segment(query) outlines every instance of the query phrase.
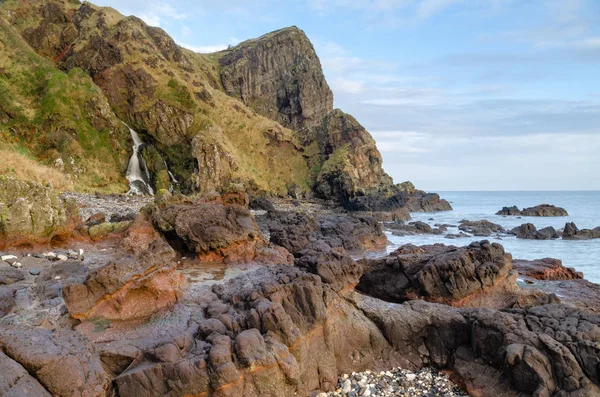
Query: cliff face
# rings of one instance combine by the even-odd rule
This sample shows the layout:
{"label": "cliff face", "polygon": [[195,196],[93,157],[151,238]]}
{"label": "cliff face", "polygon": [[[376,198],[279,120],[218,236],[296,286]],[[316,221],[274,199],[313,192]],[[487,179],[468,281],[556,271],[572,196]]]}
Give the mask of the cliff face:
{"label": "cliff face", "polygon": [[292,27],[276,31],[243,43],[231,49],[217,54],[221,68],[221,79],[225,93],[240,99],[255,111],[292,129],[296,129],[306,126],[318,125],[323,117],[333,109],[333,95],[324,77],[320,62],[311,43],[302,30]]}
{"label": "cliff face", "polygon": [[[83,110],[82,118],[89,119],[95,129],[115,130],[119,119],[127,123],[139,133],[146,144],[143,154],[156,189],[169,185],[168,171],[172,172],[182,192],[204,192],[226,189],[231,183],[242,183],[247,189],[285,195],[291,190],[312,191],[319,197],[338,200],[352,209],[368,210],[403,205],[408,201],[403,188],[393,185],[392,179],[383,170],[381,156],[372,137],[353,117],[333,108],[333,95],[325,79],[319,59],[305,33],[295,27],[282,29],[214,54],[197,54],[180,47],[161,29],[147,26],[140,18],[123,16],[111,8],[98,7],[86,2],[80,5],[68,0],[6,0],[1,6],[3,16],[37,53],[57,75],[80,74],[99,95],[98,100],[85,102],[97,105]],[[120,137],[99,141],[97,149],[110,151],[115,163],[105,168],[122,175],[129,156],[127,133],[119,126]],[[100,125],[96,117],[99,113],[111,120]],[[101,133],[92,133],[95,140]]]}

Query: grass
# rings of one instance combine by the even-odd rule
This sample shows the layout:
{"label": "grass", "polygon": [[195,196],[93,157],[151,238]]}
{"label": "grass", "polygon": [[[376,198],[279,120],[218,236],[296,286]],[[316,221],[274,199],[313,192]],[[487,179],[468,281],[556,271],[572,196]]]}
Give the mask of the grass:
{"label": "grass", "polygon": [[35,181],[43,184],[50,182],[56,190],[61,191],[72,190],[74,186],[72,179],[67,175],[61,172],[56,168],[44,165],[26,156],[15,151],[0,149],[0,158],[2,158],[2,162],[0,162],[0,174],[10,175],[22,180]]}

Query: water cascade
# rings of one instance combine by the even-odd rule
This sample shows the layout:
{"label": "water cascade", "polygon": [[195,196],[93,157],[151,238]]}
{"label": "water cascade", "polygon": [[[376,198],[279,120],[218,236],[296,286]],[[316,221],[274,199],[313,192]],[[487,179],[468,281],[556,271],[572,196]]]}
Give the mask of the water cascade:
{"label": "water cascade", "polygon": [[145,162],[141,154],[141,149],[144,144],[137,132],[128,126],[133,142],[133,152],[128,164],[126,177],[129,182],[129,194],[148,194],[153,195],[154,193],[150,182],[151,178]]}

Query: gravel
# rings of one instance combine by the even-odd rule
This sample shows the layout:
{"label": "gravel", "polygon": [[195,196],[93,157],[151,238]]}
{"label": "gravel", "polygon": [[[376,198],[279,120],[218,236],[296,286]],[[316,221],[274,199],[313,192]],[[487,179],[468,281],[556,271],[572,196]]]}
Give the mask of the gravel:
{"label": "gravel", "polygon": [[117,194],[110,194],[106,195],[100,194],[91,194],[70,192],[66,192],[61,195],[64,198],[69,198],[76,201],[80,209],[80,214],[83,220],[87,220],[90,216],[99,213],[105,213],[108,222],[118,222],[124,220],[133,220],[142,208],[155,200],[152,196]]}
{"label": "gravel", "polygon": [[378,373],[370,371],[342,375],[339,380],[338,386],[334,392],[320,393],[316,397],[381,397],[385,396],[404,397],[463,397],[468,395],[450,381],[447,376],[432,368],[424,368],[415,373],[398,367],[388,371]]}

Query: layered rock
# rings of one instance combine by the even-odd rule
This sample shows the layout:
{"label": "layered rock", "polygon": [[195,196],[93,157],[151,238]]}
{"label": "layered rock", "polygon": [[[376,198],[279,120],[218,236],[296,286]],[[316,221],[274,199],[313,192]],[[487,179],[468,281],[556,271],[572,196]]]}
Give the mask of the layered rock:
{"label": "layered rock", "polygon": [[529,261],[527,260],[513,260],[513,268],[523,275],[539,280],[566,280],[583,279],[583,273],[577,271],[573,268],[564,267],[561,260],[552,258],[544,258],[542,259]]}
{"label": "layered rock", "polygon": [[524,208],[523,210],[519,210],[516,206],[508,207],[504,207],[496,213],[496,215],[513,216],[529,216],[546,217],[569,216],[566,210],[562,208],[547,204],[542,204],[532,207]]}
{"label": "layered rock", "polygon": [[115,259],[89,274],[84,282],[67,284],[62,291],[67,309],[73,318],[81,320],[103,319],[112,320],[121,320],[144,319],[175,304],[181,297],[182,291],[186,284],[184,277],[175,271],[175,252],[158,234],[144,214],[140,214],[121,245],[129,254]]}
{"label": "layered rock", "polygon": [[543,228],[539,230],[534,225],[530,223],[526,223],[512,229],[511,232],[513,234],[518,238],[523,239],[546,240],[559,238],[560,234],[551,226]]}
{"label": "layered rock", "polygon": [[320,62],[311,43],[303,32],[296,27],[291,27],[269,33],[256,39],[246,41],[234,47],[217,54],[221,68],[220,73],[221,80],[226,93],[239,99],[257,112],[290,128],[295,129],[319,124],[325,115],[333,109],[333,95],[324,77]]}
{"label": "layered rock", "polygon": [[574,222],[567,222],[563,230],[562,238],[566,240],[584,240],[600,238],[600,227],[592,229],[580,229],[576,226]]}
{"label": "layered rock", "polygon": [[25,243],[27,244],[48,242],[55,238],[62,238],[72,233],[80,220],[77,208],[73,202],[59,198],[52,188],[35,182],[22,181],[8,176],[0,176],[0,246]]}
{"label": "layered rock", "polygon": [[512,263],[510,254],[506,254],[501,245],[484,241],[473,243],[467,247],[460,248],[439,244],[419,247],[409,244],[401,247],[385,259],[366,261],[364,273],[356,289],[375,297],[392,302],[403,302],[407,300],[420,299],[460,306],[510,307],[516,301],[516,272],[512,272]]}

